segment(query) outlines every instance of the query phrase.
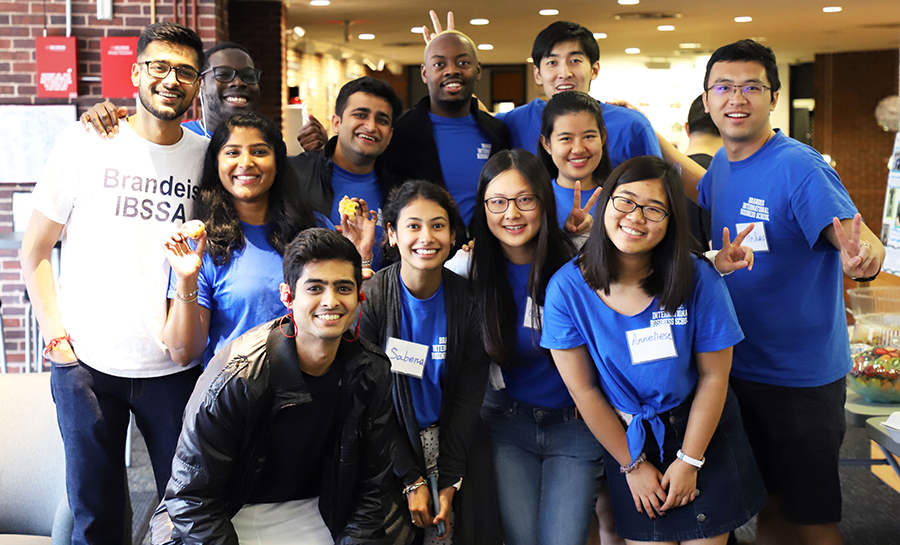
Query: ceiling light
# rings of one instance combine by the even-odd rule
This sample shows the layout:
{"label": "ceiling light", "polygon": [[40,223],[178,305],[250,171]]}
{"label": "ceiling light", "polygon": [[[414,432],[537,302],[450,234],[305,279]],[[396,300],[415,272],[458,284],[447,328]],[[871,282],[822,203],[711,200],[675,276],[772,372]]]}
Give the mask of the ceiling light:
{"label": "ceiling light", "polygon": [[618,0],[618,4],[623,5],[635,5],[639,4],[639,0]]}
{"label": "ceiling light", "polygon": [[641,50],[639,48],[631,47],[633,48],[629,48],[625,49],[625,53],[631,55],[640,54]]}
{"label": "ceiling light", "polygon": [[326,6],[330,5],[330,0],[311,0],[310,3],[311,6]]}
{"label": "ceiling light", "polygon": [[595,39],[605,39],[607,38],[607,34],[602,32],[596,32],[592,34]]}
{"label": "ceiling light", "polygon": [[297,37],[302,37],[304,36],[306,31],[303,27],[299,26],[295,26],[293,29],[294,35],[295,33]]}
{"label": "ceiling light", "polygon": [[676,28],[672,25],[661,25],[657,27],[658,32],[659,31],[674,31],[675,29]]}
{"label": "ceiling light", "polygon": [[365,34],[359,34],[358,37],[361,40],[372,40],[376,39],[374,34],[369,34],[363,33]]}
{"label": "ceiling light", "polygon": [[468,22],[472,25],[477,26],[481,26],[490,24],[488,19],[473,19]]}
{"label": "ceiling light", "polygon": [[534,62],[532,57],[528,57],[526,60],[527,63],[532,64]]}
{"label": "ceiling light", "polygon": [[413,27],[409,30],[413,33],[416,34],[422,34],[424,27],[420,27]]}
{"label": "ceiling light", "polygon": [[835,13],[840,12],[842,11],[842,7],[837,6],[834,6],[830,7],[825,7],[823,8],[823,12],[828,13]]}
{"label": "ceiling light", "polygon": [[698,49],[702,46],[701,45],[700,43],[690,42],[686,42],[684,43],[680,43],[679,46],[682,49]]}
{"label": "ceiling light", "polygon": [[485,51],[489,51],[494,49],[494,46],[491,44],[478,44],[477,49]]}
{"label": "ceiling light", "polygon": [[558,10],[554,9],[543,9],[539,11],[539,14],[543,16],[555,16],[559,14]]}
{"label": "ceiling light", "polygon": [[734,20],[735,22],[740,23],[750,22],[752,21],[752,17],[746,16],[738,16],[740,17],[735,17]]}

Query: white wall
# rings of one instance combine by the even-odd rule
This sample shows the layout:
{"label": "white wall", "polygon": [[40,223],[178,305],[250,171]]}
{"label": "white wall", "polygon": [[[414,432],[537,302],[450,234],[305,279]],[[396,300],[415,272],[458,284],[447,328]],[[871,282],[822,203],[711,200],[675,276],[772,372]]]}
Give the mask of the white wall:
{"label": "white wall", "polygon": [[[703,80],[708,57],[669,59],[670,69],[650,69],[645,66],[646,58],[622,59],[605,59],[601,56],[599,77],[592,83],[590,95],[602,100],[624,99],[636,106],[646,114],[657,131],[683,151],[688,140],[682,128],[692,101],[703,91]],[[787,133],[789,126],[789,65],[778,65],[781,82],[780,100],[771,116],[773,127],[782,129]]]}

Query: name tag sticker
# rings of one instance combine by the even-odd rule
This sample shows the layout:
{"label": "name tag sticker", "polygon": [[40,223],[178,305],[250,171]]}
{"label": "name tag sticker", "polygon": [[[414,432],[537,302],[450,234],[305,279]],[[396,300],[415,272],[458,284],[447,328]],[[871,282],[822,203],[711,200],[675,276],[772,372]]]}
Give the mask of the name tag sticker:
{"label": "name tag sticker", "polygon": [[661,324],[651,327],[625,332],[631,356],[633,366],[634,365],[665,359],[678,357],[670,324]]}
{"label": "name tag sticker", "polygon": [[[766,235],[765,226],[765,222],[758,221],[753,223],[754,227],[741,244],[751,248],[756,252],[768,252],[769,250]],[[734,236],[748,227],[751,223],[736,223],[736,233],[731,235]]]}
{"label": "name tag sticker", "polygon": [[391,371],[419,378],[423,376],[425,362],[428,355],[429,346],[406,341],[392,337],[388,339],[385,348],[385,352],[391,362]]}
{"label": "name tag sticker", "polygon": [[[533,305],[534,303],[532,298],[529,296],[527,297],[526,306],[523,327],[533,329]],[[542,307],[539,307],[539,311],[541,314],[538,318],[537,323],[538,326],[542,326],[542,313]]]}

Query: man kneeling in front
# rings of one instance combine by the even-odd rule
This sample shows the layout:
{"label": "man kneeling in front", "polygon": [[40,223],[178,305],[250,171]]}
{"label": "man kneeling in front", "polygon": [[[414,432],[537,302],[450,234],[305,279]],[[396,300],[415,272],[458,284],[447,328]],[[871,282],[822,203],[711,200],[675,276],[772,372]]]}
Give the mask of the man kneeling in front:
{"label": "man kneeling in front", "polygon": [[309,545],[373,543],[383,535],[382,525],[388,504],[385,477],[390,472],[391,444],[386,429],[391,417],[390,366],[382,352],[360,337],[354,327],[360,302],[361,259],[352,243],[334,231],[311,228],[301,233],[288,247],[283,262],[284,280],[279,289],[289,314],[248,331],[217,354],[199,380],[187,408],[164,501],[152,522],[153,543],[270,545],[285,543]]}

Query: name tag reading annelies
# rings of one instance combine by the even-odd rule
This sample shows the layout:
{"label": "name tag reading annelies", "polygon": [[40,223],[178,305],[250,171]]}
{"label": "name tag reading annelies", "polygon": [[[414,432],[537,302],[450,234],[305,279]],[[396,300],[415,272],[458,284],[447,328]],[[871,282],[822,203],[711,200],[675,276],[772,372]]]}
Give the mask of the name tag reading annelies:
{"label": "name tag reading annelies", "polygon": [[[765,222],[761,221],[755,221],[753,230],[752,230],[743,241],[742,245],[752,248],[756,252],[768,252],[769,250],[766,234]],[[734,226],[736,227],[736,232],[734,236],[748,227],[751,223],[738,223]]]}
{"label": "name tag reading annelies", "polygon": [[678,357],[670,324],[660,324],[655,326],[626,332],[628,346],[631,356],[632,364],[635,365],[665,359]]}
{"label": "name tag reading annelies", "polygon": [[391,371],[418,378],[422,378],[426,359],[428,355],[429,346],[411,342],[396,338],[390,337],[387,342],[385,348],[385,352],[391,362]]}

